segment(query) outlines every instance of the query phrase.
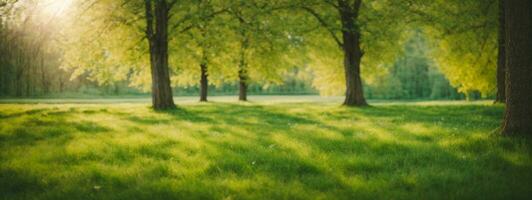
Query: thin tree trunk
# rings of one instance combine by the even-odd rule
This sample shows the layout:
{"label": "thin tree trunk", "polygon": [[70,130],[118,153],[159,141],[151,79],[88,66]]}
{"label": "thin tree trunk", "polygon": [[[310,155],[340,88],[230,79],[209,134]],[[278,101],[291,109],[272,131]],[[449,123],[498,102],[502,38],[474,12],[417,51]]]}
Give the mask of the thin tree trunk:
{"label": "thin tree trunk", "polygon": [[506,109],[505,116],[501,132],[504,135],[523,135],[532,136],[532,42],[532,1],[528,0],[506,0],[505,2],[506,52]]}
{"label": "thin tree trunk", "polygon": [[[145,0],[147,28],[146,32],[148,37],[150,52],[150,58],[152,78],[152,103],[155,110],[175,109],[170,81],[168,65],[168,20],[169,16],[168,13],[169,9],[166,0],[156,0],[155,2],[154,10],[152,5],[152,0]],[[153,9],[155,13],[155,20],[152,13]]]}
{"label": "thin tree trunk", "polygon": [[239,100],[242,101],[247,101],[247,87],[248,89],[247,82],[247,70],[245,69],[246,67],[244,61],[241,61],[239,72]]}
{"label": "thin tree trunk", "polygon": [[248,78],[247,68],[246,55],[246,51],[248,47],[249,43],[249,42],[244,31],[241,31],[241,38],[242,36],[241,46],[240,59],[238,75],[239,77],[239,100],[242,101],[247,101]]}
{"label": "thin tree trunk", "polygon": [[505,76],[506,78],[505,69],[505,33],[505,19],[504,0],[499,0],[499,25],[498,48],[498,52],[497,75],[497,93],[495,101],[495,103],[504,103],[506,98],[505,91]]}
{"label": "thin tree trunk", "polygon": [[59,93],[63,93],[64,91],[65,81],[66,81],[62,75],[61,76],[59,79]]}
{"label": "thin tree trunk", "polygon": [[344,55],[344,62],[346,85],[346,95],[344,105],[349,106],[366,106],[368,105],[364,97],[363,91],[362,80],[360,74],[360,65],[363,53],[360,47],[360,30],[355,23],[358,18],[359,11],[362,0],[356,0],[352,8],[347,1],[339,1],[339,11],[341,16],[342,24],[343,47]]}
{"label": "thin tree trunk", "polygon": [[[208,84],[209,86],[208,79],[208,65],[209,61],[208,54],[208,45],[206,45],[205,41],[199,42],[202,49],[202,56],[200,66],[201,75],[200,80],[200,102],[207,102],[208,94]],[[206,29],[202,26],[200,26],[200,30],[201,38],[205,39],[207,36]]]}
{"label": "thin tree trunk", "polygon": [[205,62],[200,65],[201,69],[201,73],[200,88],[200,101],[203,102],[207,102],[208,90],[208,67],[206,62]]}

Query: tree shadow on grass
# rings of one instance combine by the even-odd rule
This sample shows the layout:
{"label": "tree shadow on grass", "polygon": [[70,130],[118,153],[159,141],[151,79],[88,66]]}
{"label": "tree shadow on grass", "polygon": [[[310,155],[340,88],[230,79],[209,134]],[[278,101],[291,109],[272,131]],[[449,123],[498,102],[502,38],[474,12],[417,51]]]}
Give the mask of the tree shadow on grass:
{"label": "tree shadow on grass", "polygon": [[475,105],[440,106],[425,106],[403,105],[394,106],[379,106],[360,109],[349,109],[345,111],[348,114],[353,114],[358,113],[366,116],[378,118],[391,118],[395,120],[409,122],[415,121],[416,122],[427,122],[427,123],[444,120],[448,120],[452,123],[461,123],[469,121],[474,122],[479,122],[485,119],[479,118],[482,117],[492,120],[497,120],[501,118],[503,113],[503,109],[489,109],[489,106]]}
{"label": "tree shadow on grass", "polygon": [[78,113],[75,109],[67,111],[56,111],[52,109],[36,109],[38,110],[18,113],[14,116],[25,117],[10,123],[4,129],[4,133],[0,135],[1,145],[7,146],[12,145],[29,145],[39,141],[56,142],[63,144],[69,141],[74,133],[91,134],[103,133],[112,131],[112,129],[96,123],[88,121],[74,121],[69,118]]}
{"label": "tree shadow on grass", "polygon": [[20,112],[11,113],[7,114],[3,113],[0,112],[0,119],[8,119],[20,117],[22,116],[33,115],[48,112],[46,111],[50,111],[50,109],[33,109],[29,110]]}
{"label": "tree shadow on grass", "polygon": [[212,119],[205,117],[200,114],[193,112],[191,112],[184,108],[179,107],[174,109],[159,111],[154,111],[154,112],[168,117],[170,118],[151,117],[151,118],[140,116],[126,116],[125,118],[131,122],[138,123],[146,125],[161,124],[169,124],[173,123],[177,121],[187,121],[197,123],[213,123]]}
{"label": "tree shadow on grass", "polygon": [[24,171],[0,168],[0,193],[2,198],[9,199],[16,199],[20,198],[24,196],[28,197],[45,191],[46,185],[42,184],[42,181],[40,181],[38,176],[32,175],[28,172],[24,172]]}

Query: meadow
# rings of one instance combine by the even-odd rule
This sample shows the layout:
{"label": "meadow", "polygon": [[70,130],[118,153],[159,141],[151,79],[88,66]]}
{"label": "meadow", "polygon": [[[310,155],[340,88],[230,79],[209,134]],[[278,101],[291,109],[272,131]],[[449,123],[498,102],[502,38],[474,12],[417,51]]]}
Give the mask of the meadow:
{"label": "meadow", "polygon": [[161,112],[153,111],[145,100],[126,101],[110,100],[71,101],[66,100],[2,101],[0,105],[0,199],[528,199],[532,198],[532,143],[530,139],[501,137],[495,133],[503,115],[503,106],[487,101],[473,102],[370,102],[372,107],[358,108],[341,107],[337,98],[300,97],[306,100],[287,98],[274,102],[267,98],[245,103],[237,103],[230,99],[221,97],[209,103],[196,103],[191,100],[178,101],[178,110]]}

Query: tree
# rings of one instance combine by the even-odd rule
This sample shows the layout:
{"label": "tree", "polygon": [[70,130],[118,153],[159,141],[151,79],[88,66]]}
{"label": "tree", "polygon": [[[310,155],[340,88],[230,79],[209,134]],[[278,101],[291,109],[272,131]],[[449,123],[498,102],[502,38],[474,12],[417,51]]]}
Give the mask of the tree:
{"label": "tree", "polygon": [[[65,43],[62,47],[65,53],[62,68],[73,72],[71,78],[85,77],[91,81],[97,83],[97,87],[116,87],[121,83],[126,82],[131,86],[142,89],[147,92],[152,91],[152,105],[154,109],[165,109],[173,107],[169,77],[168,64],[167,36],[168,30],[168,10],[172,7],[166,2],[153,0],[145,1],[90,0],[92,1],[75,1],[74,10],[71,15],[72,22],[64,25],[68,27],[65,34]],[[168,74],[168,78],[164,78],[164,74]]]}
{"label": "tree", "polygon": [[101,85],[115,85],[122,81],[131,81],[132,86],[140,86],[151,85],[152,105],[154,110],[162,110],[175,108],[170,79],[168,41],[170,27],[169,23],[176,23],[176,19],[184,15],[170,15],[169,13],[177,2],[166,0],[125,1],[103,0],[94,0],[83,2],[76,2],[77,12],[76,20],[71,25],[71,30],[66,34],[70,36],[66,45],[67,51],[64,68],[74,70],[73,78],[87,73],[89,78],[96,81]]}
{"label": "tree", "polygon": [[[83,62],[73,62],[69,65],[81,71],[91,71],[90,75],[98,80],[110,78],[114,81],[128,79],[132,86],[144,88],[151,82],[154,108],[159,109],[173,108],[171,84],[177,85],[188,84],[195,75],[186,74],[190,67],[183,65],[192,64],[191,60],[198,61],[197,65],[203,72],[200,78],[193,80],[194,84],[203,84],[202,99],[206,99],[206,90],[208,83],[207,75],[213,75],[207,72],[212,59],[210,54],[209,43],[213,40],[210,34],[215,34],[209,22],[215,16],[223,12],[217,8],[223,8],[222,1],[205,1],[201,0],[184,2],[151,0],[152,1],[121,1],[101,0],[96,2],[89,14],[81,17],[89,16],[85,21],[88,30],[78,31],[72,35],[76,35],[82,42],[72,42],[73,46],[80,44],[97,43],[89,48],[78,49],[73,52],[88,52],[71,56]],[[196,52],[190,51],[199,49],[205,53],[197,58],[189,59],[196,56]],[[145,60],[149,62],[151,73],[147,72],[144,67],[147,64]],[[188,48],[191,43],[196,43],[198,47]],[[145,39],[149,41],[147,47],[142,43]],[[90,37],[83,37],[78,35],[90,35]],[[111,68],[102,65],[115,66]],[[148,60],[145,54],[149,55]],[[94,66],[95,63],[101,66]]]}
{"label": "tree", "polygon": [[[332,88],[345,88],[345,95],[344,106],[366,106],[363,87],[362,72],[374,72],[379,73],[386,64],[393,62],[394,58],[400,51],[401,44],[405,41],[401,36],[404,32],[404,27],[398,25],[404,19],[403,14],[392,8],[394,2],[386,1],[342,0],[333,1],[328,0],[309,0],[298,2],[296,6],[314,20],[318,27],[314,31],[318,36],[306,37],[305,43],[314,43],[315,47],[311,52],[310,58],[317,61],[312,61],[320,76],[313,84],[323,91]],[[329,56],[330,61],[320,58],[324,55]],[[334,65],[343,65],[343,69],[334,68]],[[327,36],[333,44],[322,39]],[[344,80],[342,87],[337,81]],[[335,45],[334,49],[329,49],[330,45]],[[313,27],[310,22],[306,27]],[[333,52],[339,55],[329,55]],[[326,92],[334,94],[336,92]]]}
{"label": "tree", "polygon": [[311,7],[304,5],[302,8],[316,18],[323,27],[329,31],[331,36],[337,44],[343,50],[344,58],[344,66],[346,85],[346,89],[344,105],[349,106],[366,106],[367,104],[363,93],[362,82],[360,74],[360,67],[363,54],[361,47],[361,34],[358,19],[359,21],[360,9],[362,4],[362,0],[356,0],[352,1],[344,0],[340,0],[335,3],[328,1],[323,1],[335,8],[339,15],[338,15],[341,22],[341,37],[337,35],[333,27],[323,19],[321,15]]}
{"label": "tree", "polygon": [[[74,75],[80,75],[85,71],[89,71],[90,76],[97,80],[103,80],[111,78],[115,81],[128,80],[132,86],[145,88],[149,83],[151,87],[153,108],[157,110],[170,109],[175,107],[173,100],[169,66],[176,64],[170,62],[169,39],[173,39],[192,27],[195,26],[194,22],[199,18],[192,8],[196,2],[183,2],[163,0],[128,1],[100,0],[92,2],[79,14],[81,19],[77,23],[83,23],[84,27],[69,34],[76,38],[70,42],[71,46],[78,46],[78,44],[94,44],[87,48],[79,48],[74,50],[68,65],[79,72]],[[146,69],[145,65],[149,65],[149,73]]]}
{"label": "tree", "polygon": [[284,9],[288,7],[281,2],[253,0],[255,1],[238,1],[229,8],[229,12],[233,19],[229,26],[233,28],[234,32],[231,38],[236,43],[235,62],[237,73],[240,101],[247,101],[247,93],[250,82],[261,82],[265,83],[276,82],[282,82],[282,74],[288,70],[293,64],[289,56],[296,52],[295,49],[299,48],[298,43],[291,39],[297,36],[286,23],[289,13]]}
{"label": "tree", "polygon": [[178,86],[182,86],[186,87],[199,85],[200,102],[207,102],[209,85],[220,85],[223,81],[221,77],[231,61],[228,57],[230,57],[229,53],[231,48],[226,41],[227,35],[230,31],[226,25],[225,25],[229,17],[224,15],[227,11],[227,3],[223,1],[198,1],[193,12],[196,18],[190,26],[182,33],[175,33],[171,42],[171,49],[174,54],[175,64],[174,68],[175,72],[174,83]]}
{"label": "tree", "polygon": [[512,0],[505,0],[504,6],[505,12],[505,22],[506,34],[505,38],[506,60],[506,108],[504,120],[501,132],[504,135],[523,135],[532,136],[532,106],[529,105],[532,101],[532,56],[532,33],[532,1]]}

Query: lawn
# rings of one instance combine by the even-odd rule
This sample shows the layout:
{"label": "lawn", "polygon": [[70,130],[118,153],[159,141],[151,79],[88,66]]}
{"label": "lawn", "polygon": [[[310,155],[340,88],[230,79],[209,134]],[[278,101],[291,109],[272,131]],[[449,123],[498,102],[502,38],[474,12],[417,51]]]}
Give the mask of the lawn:
{"label": "lawn", "polygon": [[264,102],[240,103],[227,102],[207,103],[182,103],[178,110],[166,112],[153,112],[145,102],[92,103],[0,104],[0,198],[5,199],[532,199],[532,141],[525,139],[500,137],[494,133],[503,115],[503,107],[486,102],[475,103],[453,102],[378,103],[366,108],[343,108],[334,100],[321,101],[268,103]]}

